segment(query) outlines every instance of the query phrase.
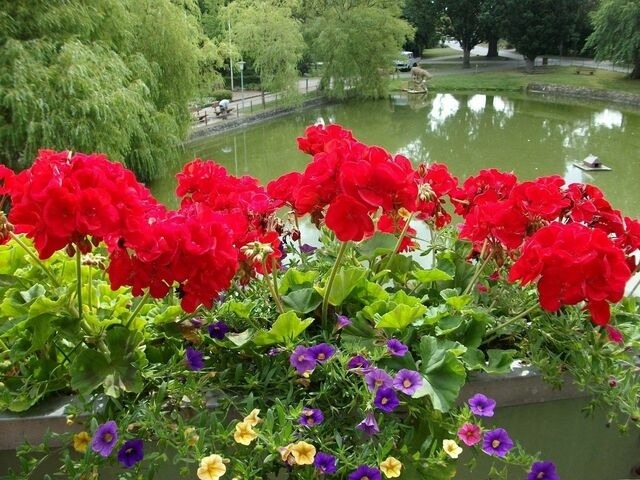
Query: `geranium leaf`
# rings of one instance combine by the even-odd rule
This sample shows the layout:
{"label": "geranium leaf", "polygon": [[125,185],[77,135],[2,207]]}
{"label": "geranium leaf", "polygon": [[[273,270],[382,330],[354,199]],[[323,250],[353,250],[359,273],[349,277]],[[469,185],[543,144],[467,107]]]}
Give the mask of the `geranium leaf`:
{"label": "geranium leaf", "polygon": [[393,234],[380,232],[376,232],[372,237],[362,242],[358,245],[357,250],[363,255],[368,258],[374,258],[380,255],[386,254],[394,250],[398,239]]}
{"label": "geranium leaf", "polygon": [[290,343],[296,338],[314,321],[312,317],[301,321],[294,311],[290,311],[280,315],[276,320],[269,331],[258,331],[253,340],[255,344],[264,346],[279,343]]}
{"label": "geranium leaf", "polygon": [[404,329],[415,320],[421,317],[426,310],[426,307],[422,305],[411,306],[400,304],[395,307],[392,311],[384,314],[376,324],[376,328],[385,328]]}
{"label": "geranium leaf", "polygon": [[102,384],[109,372],[109,364],[108,360],[104,354],[96,350],[90,349],[85,349],[77,355],[70,367],[71,381],[71,387],[83,395],[89,394],[100,385]]}
{"label": "geranium leaf", "polygon": [[487,351],[488,361],[487,365],[484,368],[487,373],[505,373],[509,372],[516,352],[515,350],[509,350],[491,349]]}
{"label": "geranium leaf", "polygon": [[252,339],[253,335],[253,330],[248,329],[244,331],[239,333],[227,333],[226,338],[238,347],[241,347],[247,343]]}
{"label": "geranium leaf", "polygon": [[428,270],[417,270],[411,273],[416,279],[422,283],[429,283],[439,281],[446,281],[453,280],[453,277],[447,273],[439,269],[436,268]]}
{"label": "geranium leaf", "polygon": [[316,308],[322,303],[322,297],[312,288],[303,288],[301,289],[292,291],[288,294],[281,297],[283,303],[295,311],[301,313],[307,313],[314,310]]}
{"label": "geranium leaf", "polygon": [[291,267],[284,275],[278,287],[278,289],[281,294],[285,294],[290,291],[297,290],[303,288],[312,287],[316,278],[318,275],[318,271],[307,271],[303,272]]}
{"label": "geranium leaf", "polygon": [[425,336],[420,341],[419,352],[422,359],[420,370],[423,375],[423,386],[413,394],[413,398],[418,398],[427,395],[429,396],[435,409],[444,412],[448,411],[453,405],[466,378],[465,366],[457,357],[457,353],[449,349],[444,345],[455,345],[454,342],[440,342],[435,337]]}
{"label": "geranium leaf", "polygon": [[[342,268],[337,274],[334,280],[331,292],[329,292],[329,303],[334,306],[342,305],[342,303],[356,287],[365,277],[366,273],[365,269],[357,267],[351,267],[349,268]],[[326,288],[320,288],[316,287],[316,290],[324,297]]]}

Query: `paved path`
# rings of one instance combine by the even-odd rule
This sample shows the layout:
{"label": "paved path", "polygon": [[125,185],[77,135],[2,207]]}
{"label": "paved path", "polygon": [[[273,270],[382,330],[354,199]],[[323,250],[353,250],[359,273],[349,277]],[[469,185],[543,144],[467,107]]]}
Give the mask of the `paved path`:
{"label": "paved path", "polygon": [[[210,107],[204,108],[197,111],[197,117],[207,116],[204,120],[196,122],[194,117],[194,128],[198,129],[216,123],[220,123],[235,118],[250,116],[255,113],[264,110],[263,104],[276,102],[283,95],[276,93],[263,93],[259,91],[247,90],[233,90],[232,97],[230,106],[233,110],[225,116],[216,116],[214,107]],[[320,78],[316,77],[305,77],[298,80],[298,92],[302,94],[318,90],[320,82]]]}

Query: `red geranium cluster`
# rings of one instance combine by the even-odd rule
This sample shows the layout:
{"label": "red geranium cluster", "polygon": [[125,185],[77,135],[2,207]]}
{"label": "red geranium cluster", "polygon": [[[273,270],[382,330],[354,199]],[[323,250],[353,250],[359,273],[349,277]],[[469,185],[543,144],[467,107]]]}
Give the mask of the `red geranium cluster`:
{"label": "red geranium cluster", "polygon": [[17,233],[24,233],[32,239],[41,259],[47,259],[56,251],[67,247],[78,248],[84,252],[91,250],[90,239],[96,243],[103,239],[113,244],[126,234],[139,229],[138,225],[147,210],[158,204],[145,187],[136,181],[135,176],[119,163],[110,162],[104,155],[49,151],[42,149],[30,168],[6,179],[5,192],[10,195],[12,204],[9,219],[14,225]]}
{"label": "red geranium cluster", "polygon": [[282,253],[278,230],[279,226],[273,214],[282,203],[268,195],[266,191],[255,178],[247,176],[237,177],[228,174],[225,168],[212,162],[196,159],[186,165],[176,177],[178,181],[176,192],[181,201],[181,208],[193,205],[198,205],[224,215],[233,233],[232,243],[239,253],[244,282],[255,272],[266,273],[278,268]]}
{"label": "red geranium cluster", "polygon": [[541,177],[535,180],[519,183],[513,174],[484,169],[477,177],[470,177],[454,195],[457,213],[465,216],[459,236],[472,241],[476,252],[487,246],[499,261],[505,252],[517,259],[510,271],[508,280],[529,283],[537,280],[541,306],[548,311],[556,311],[563,305],[572,305],[585,300],[595,323],[603,326],[609,322],[609,302],[617,302],[622,298],[625,286],[636,266],[632,253],[640,247],[640,225],[637,221],[624,217],[607,202],[599,189],[590,185],[572,184],[567,186],[560,176]]}
{"label": "red geranium cluster", "polygon": [[585,300],[593,321],[599,325],[606,325],[610,319],[609,302],[616,302],[622,299],[625,286],[631,275],[622,250],[615,245],[603,230],[576,223],[565,224],[554,222],[537,231],[525,244],[520,257],[511,268],[508,279],[512,282],[520,280],[524,285],[537,280],[540,303],[543,308],[549,311],[555,311],[564,305],[573,305]]}
{"label": "red geranium cluster", "polygon": [[322,219],[341,241],[359,241],[372,235],[375,230],[374,215],[378,214],[378,230],[397,232],[402,230],[407,212],[416,212],[424,219],[435,218],[437,224],[444,225],[450,218],[442,208],[442,196],[451,192],[458,182],[442,165],[415,170],[409,160],[401,155],[392,155],[380,147],[365,145],[354,139],[350,132],[337,125],[308,127],[306,136],[298,139],[300,150],[313,155],[313,159],[302,174],[287,174],[268,184],[267,190],[273,197],[291,206],[297,215],[310,214],[313,222],[319,225]]}
{"label": "red geranium cluster", "polygon": [[140,295],[146,287],[153,298],[163,298],[177,282],[182,309],[191,313],[201,304],[210,307],[220,292],[228,288],[238,267],[238,253],[232,242],[233,235],[227,217],[195,203],[171,212],[160,207],[146,217],[145,229],[122,240],[110,253],[110,263],[107,269],[113,289],[130,284],[133,295]]}
{"label": "red geranium cluster", "polygon": [[238,252],[231,242],[233,237],[229,219],[206,208],[188,204],[176,212],[168,211],[153,198],[148,189],[138,182],[133,174],[119,163],[110,162],[104,155],[61,152],[43,150],[30,168],[14,176],[6,175],[5,192],[10,195],[12,203],[9,219],[15,226],[17,232],[32,238],[41,259],[49,258],[55,251],[65,249],[71,254],[77,249],[85,253],[104,239],[110,258],[108,272],[113,289],[128,285],[132,286],[134,295],[140,295],[146,287],[154,298],[163,298],[176,282],[184,310],[193,311],[201,303],[210,306],[221,290],[227,289],[237,269]]}

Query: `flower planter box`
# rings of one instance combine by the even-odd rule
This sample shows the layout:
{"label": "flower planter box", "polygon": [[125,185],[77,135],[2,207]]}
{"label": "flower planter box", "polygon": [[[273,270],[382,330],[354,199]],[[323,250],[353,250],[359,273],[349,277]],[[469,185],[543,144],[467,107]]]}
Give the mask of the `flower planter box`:
{"label": "flower planter box", "polygon": [[[508,375],[476,375],[463,387],[459,399],[464,401],[476,392],[481,392],[495,399],[498,405],[495,416],[486,423],[506,428],[529,451],[540,451],[543,455],[554,459],[560,471],[572,472],[570,477],[561,477],[565,480],[620,480],[640,478],[640,434],[634,429],[627,435],[620,434],[614,426],[607,426],[604,414],[600,412],[593,418],[586,418],[581,411],[589,398],[567,381],[562,389],[555,389],[543,381],[538,371],[532,368],[516,365]],[[41,441],[48,430],[59,432],[68,431],[74,427],[67,425],[64,409],[70,398],[61,396],[24,414],[0,413],[0,478],[8,473],[9,468],[17,465],[15,451],[25,440],[35,444]],[[472,457],[465,452],[459,463],[460,467],[456,479],[471,480],[486,478],[490,467],[489,456],[477,457],[477,466],[472,471],[464,466]],[[177,470],[169,466],[160,479],[176,478]],[[58,469],[53,461],[46,466],[53,472]]]}

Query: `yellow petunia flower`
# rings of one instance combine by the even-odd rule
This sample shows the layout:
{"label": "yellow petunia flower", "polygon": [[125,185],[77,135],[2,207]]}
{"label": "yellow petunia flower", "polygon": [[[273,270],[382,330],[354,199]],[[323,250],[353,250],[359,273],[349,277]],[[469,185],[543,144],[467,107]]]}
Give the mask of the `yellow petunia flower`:
{"label": "yellow petunia flower", "polygon": [[402,463],[394,457],[390,456],[386,459],[379,465],[382,472],[387,478],[395,478],[400,476],[402,467]]}
{"label": "yellow petunia flower", "polygon": [[288,446],[278,448],[280,455],[282,461],[291,465],[295,462],[294,461],[291,451],[291,447],[295,444],[291,443],[287,445]]}
{"label": "yellow petunia flower", "polygon": [[313,464],[315,458],[316,452],[316,448],[312,445],[308,443],[303,441],[299,441],[290,447],[290,452],[294,459],[296,465],[309,465]]}
{"label": "yellow petunia flower", "polygon": [[196,431],[197,430],[193,427],[189,427],[184,430],[184,436],[186,444],[191,447],[195,446],[198,442],[199,440],[199,436]]}
{"label": "yellow petunia flower", "polygon": [[203,458],[197,471],[197,475],[200,480],[217,480],[225,474],[226,470],[226,466],[222,457],[216,453]]}
{"label": "yellow petunia flower", "polygon": [[84,453],[91,441],[91,436],[85,431],[83,431],[78,433],[73,436],[73,446],[74,450],[80,453]]}
{"label": "yellow petunia flower", "polygon": [[257,434],[252,428],[251,424],[247,422],[241,422],[236,425],[234,435],[234,439],[236,442],[247,446],[251,444],[251,442],[257,438]]}
{"label": "yellow petunia flower", "polygon": [[457,459],[462,452],[462,449],[454,440],[446,439],[443,442],[443,448],[446,454],[453,459]]}
{"label": "yellow petunia flower", "polygon": [[256,426],[259,422],[263,421],[258,417],[258,415],[260,411],[259,409],[253,409],[250,413],[249,415],[244,418],[243,423],[248,423],[251,427]]}

